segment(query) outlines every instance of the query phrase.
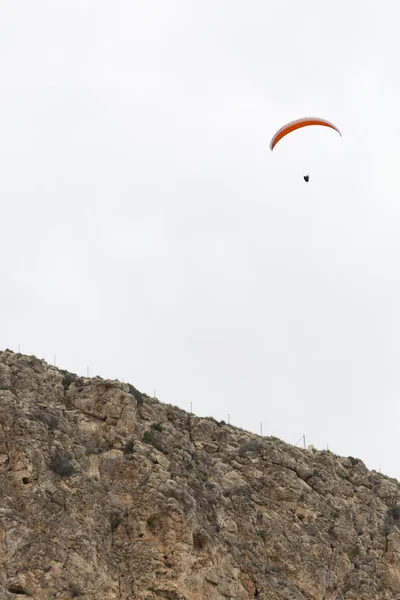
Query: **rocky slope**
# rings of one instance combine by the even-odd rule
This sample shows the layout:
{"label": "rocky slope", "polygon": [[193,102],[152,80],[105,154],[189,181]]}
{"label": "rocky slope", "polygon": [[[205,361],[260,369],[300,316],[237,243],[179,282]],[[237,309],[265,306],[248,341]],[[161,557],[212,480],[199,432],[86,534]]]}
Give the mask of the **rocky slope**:
{"label": "rocky slope", "polygon": [[7,351],[0,353],[0,600],[21,598],[117,600],[268,600],[400,600],[400,498],[398,482],[368,470],[359,459],[337,457],[328,451],[310,452],[286,444],[275,438],[262,438],[223,423],[197,417],[138,392],[133,386],[115,381],[82,378],[60,370],[40,360]]}

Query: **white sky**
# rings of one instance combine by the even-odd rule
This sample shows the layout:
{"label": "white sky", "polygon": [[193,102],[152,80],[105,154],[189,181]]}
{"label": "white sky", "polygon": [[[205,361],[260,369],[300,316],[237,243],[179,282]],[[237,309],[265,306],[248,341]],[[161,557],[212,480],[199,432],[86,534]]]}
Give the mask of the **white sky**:
{"label": "white sky", "polygon": [[[279,0],[214,0],[80,1],[4,0],[0,8],[0,278],[1,284],[0,345],[40,357],[76,372],[122,379],[163,400],[205,416],[211,415],[258,433],[262,421],[263,431],[295,444],[304,432],[310,444],[364,460],[369,467],[399,478],[400,366],[400,212],[399,35],[400,3],[396,0],[377,1]],[[270,152],[269,143],[274,132],[289,120],[311,115],[327,118],[341,128],[343,139],[333,130],[315,127],[293,133]],[[312,180],[306,185],[301,176],[310,170]]]}

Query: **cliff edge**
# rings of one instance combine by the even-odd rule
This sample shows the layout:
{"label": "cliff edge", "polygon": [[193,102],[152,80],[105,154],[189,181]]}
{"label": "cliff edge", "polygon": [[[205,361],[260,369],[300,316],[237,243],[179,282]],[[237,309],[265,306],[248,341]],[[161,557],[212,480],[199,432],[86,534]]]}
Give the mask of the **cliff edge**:
{"label": "cliff edge", "polygon": [[20,599],[167,600],[400,600],[400,487],[397,481],[367,469],[360,459],[338,457],[327,451],[305,451],[272,437],[260,437],[211,418],[201,418],[142,394],[130,384],[98,378],[83,378],[49,365],[37,357],[0,351],[0,600]]}

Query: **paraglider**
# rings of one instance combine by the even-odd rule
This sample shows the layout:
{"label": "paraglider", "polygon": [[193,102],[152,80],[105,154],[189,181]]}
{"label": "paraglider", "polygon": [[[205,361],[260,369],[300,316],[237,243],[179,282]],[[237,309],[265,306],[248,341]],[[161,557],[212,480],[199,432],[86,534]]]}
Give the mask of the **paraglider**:
{"label": "paraglider", "polygon": [[[271,139],[270,146],[271,152],[278,142],[284,137],[290,133],[294,131],[303,127],[314,125],[324,126],[332,129],[338,132],[341,137],[343,137],[339,129],[332,123],[324,119],[316,117],[309,117],[305,118],[302,118],[288,123],[278,130]],[[310,178],[309,174],[303,176],[304,181],[308,183]]]}

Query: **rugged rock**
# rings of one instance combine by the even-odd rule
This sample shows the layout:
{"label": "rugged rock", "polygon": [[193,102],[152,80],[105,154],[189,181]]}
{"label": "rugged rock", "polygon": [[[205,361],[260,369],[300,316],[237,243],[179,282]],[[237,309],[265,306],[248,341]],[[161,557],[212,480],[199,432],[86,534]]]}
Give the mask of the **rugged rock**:
{"label": "rugged rock", "polygon": [[275,438],[257,436],[210,418],[202,419],[140,393],[133,386],[116,381],[82,378],[49,365],[39,359],[5,351],[0,354],[0,599],[32,598],[64,600],[78,596],[90,600],[229,600],[400,600],[400,483],[367,469],[359,459],[337,457],[328,451],[308,451],[293,447]]}

